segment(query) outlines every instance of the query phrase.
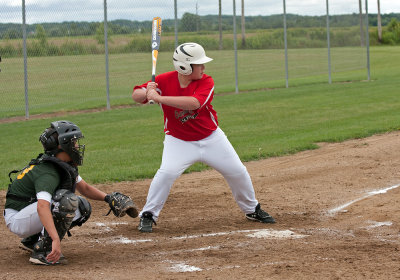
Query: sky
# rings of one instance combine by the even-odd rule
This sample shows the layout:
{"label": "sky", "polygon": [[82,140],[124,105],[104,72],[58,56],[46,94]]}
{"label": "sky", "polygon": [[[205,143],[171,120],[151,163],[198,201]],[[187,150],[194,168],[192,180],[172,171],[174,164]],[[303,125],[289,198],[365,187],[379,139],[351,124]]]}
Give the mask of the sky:
{"label": "sky", "polygon": [[[104,18],[104,0],[25,0],[26,10],[26,22],[29,24],[45,22],[80,21],[102,21]],[[107,17],[108,21],[119,19],[137,20],[139,21],[150,20],[157,15],[164,19],[170,19],[174,18],[174,0],[107,0]],[[185,12],[202,15],[218,14],[218,0],[177,0],[177,14],[180,19]],[[305,15],[326,15],[326,0],[286,0],[286,13]],[[283,14],[283,0],[245,0],[245,16]],[[22,23],[22,0],[0,0],[0,23]],[[358,13],[359,9],[358,0],[329,0],[329,14],[345,14]],[[381,14],[394,13],[400,13],[400,0],[380,0]],[[222,15],[233,15],[233,3],[236,2],[236,15],[241,15],[241,0],[222,0]],[[377,13],[377,0],[368,0],[368,13]],[[362,0],[363,9],[365,9],[365,0]]]}

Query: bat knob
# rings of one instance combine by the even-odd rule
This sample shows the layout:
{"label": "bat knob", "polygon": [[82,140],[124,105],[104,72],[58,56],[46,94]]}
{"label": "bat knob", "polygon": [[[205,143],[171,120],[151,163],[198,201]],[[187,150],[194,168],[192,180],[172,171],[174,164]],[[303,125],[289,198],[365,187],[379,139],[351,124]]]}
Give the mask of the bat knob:
{"label": "bat knob", "polygon": [[152,104],[150,105],[155,104],[155,101],[153,100],[149,100],[149,104]]}

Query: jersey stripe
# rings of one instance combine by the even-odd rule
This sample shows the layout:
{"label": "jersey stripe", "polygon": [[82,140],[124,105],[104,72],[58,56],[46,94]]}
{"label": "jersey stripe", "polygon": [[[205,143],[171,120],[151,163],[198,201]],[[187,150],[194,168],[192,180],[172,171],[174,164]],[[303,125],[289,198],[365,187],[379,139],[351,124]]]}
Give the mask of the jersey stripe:
{"label": "jersey stripe", "polygon": [[213,114],[212,113],[208,108],[208,106],[206,106],[206,108],[209,112],[211,119],[215,125],[217,128],[218,126],[218,125],[215,119]]}
{"label": "jersey stripe", "polygon": [[214,90],[214,86],[210,91],[208,95],[206,100],[205,101],[200,107],[199,110],[201,108],[206,104],[207,104],[208,101],[212,95],[212,94]]}

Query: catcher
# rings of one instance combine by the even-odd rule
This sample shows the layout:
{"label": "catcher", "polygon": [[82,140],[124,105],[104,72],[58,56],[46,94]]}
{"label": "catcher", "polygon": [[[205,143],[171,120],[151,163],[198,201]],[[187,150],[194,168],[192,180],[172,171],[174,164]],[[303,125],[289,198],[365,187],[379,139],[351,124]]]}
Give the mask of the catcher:
{"label": "catcher", "polygon": [[[9,173],[10,182],[7,193],[4,214],[5,222],[10,231],[22,238],[20,247],[32,252],[29,261],[34,264],[48,265],[66,262],[62,254],[60,242],[70,229],[76,226],[80,226],[88,220],[91,214],[91,205],[86,198],[104,201],[109,204],[110,210],[107,215],[112,211],[116,217],[121,217],[127,214],[134,218],[138,216],[137,208],[131,198],[118,192],[107,194],[88,184],[79,176],[77,166],[82,165],[85,147],[79,142],[83,137],[81,130],[74,123],[67,121],[56,121],[40,135],[39,140],[43,144],[44,152],[30,162],[28,166],[19,171],[15,170]],[[14,182],[11,178],[12,173],[19,173]],[[83,196],[76,195],[75,190],[79,191]]]}

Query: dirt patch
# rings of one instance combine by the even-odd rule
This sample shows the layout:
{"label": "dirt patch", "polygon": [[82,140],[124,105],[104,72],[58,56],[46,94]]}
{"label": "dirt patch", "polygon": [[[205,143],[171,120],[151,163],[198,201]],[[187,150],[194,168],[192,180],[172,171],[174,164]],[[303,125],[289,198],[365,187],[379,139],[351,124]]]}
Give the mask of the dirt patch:
{"label": "dirt patch", "polygon": [[[19,239],[8,231],[0,218],[0,231],[2,238],[0,245],[0,279],[230,279],[400,279],[400,211],[400,131],[367,138],[332,144],[323,144],[319,149],[282,157],[246,163],[253,180],[257,198],[266,210],[276,218],[277,224],[267,225],[246,220],[233,199],[229,188],[220,174],[213,170],[183,175],[176,182],[153,233],[143,234],[137,230],[138,219],[105,217],[107,210],[104,202],[91,202],[94,209],[91,219],[80,228],[75,228],[71,231],[73,236],[62,241],[63,252],[69,261],[68,265],[49,267],[35,266],[28,263],[29,253],[18,249]],[[105,191],[118,190],[131,195],[140,207],[144,205],[150,180],[96,186]],[[4,191],[2,191],[0,202],[4,205]]]}

